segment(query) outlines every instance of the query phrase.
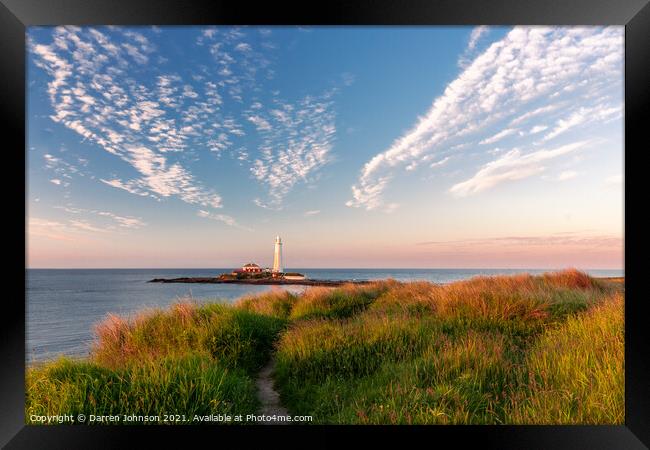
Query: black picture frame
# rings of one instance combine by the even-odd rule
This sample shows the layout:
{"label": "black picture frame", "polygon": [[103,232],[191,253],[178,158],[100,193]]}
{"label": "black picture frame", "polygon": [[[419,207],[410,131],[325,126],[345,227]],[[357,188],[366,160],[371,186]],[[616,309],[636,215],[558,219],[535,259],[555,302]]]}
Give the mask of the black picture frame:
{"label": "black picture frame", "polygon": [[[264,24],[270,25],[625,25],[625,205],[629,204],[635,182],[641,180],[643,165],[634,163],[648,147],[645,138],[645,110],[650,109],[650,0],[402,0],[331,0],[315,3],[287,3],[239,1],[116,0],[0,0],[0,110],[3,133],[2,145],[6,173],[25,173],[25,152],[20,156],[19,147],[25,148],[25,27],[37,25],[102,25]],[[25,330],[25,296],[12,292],[3,299],[4,312],[0,334],[2,353],[0,443],[6,448],[134,448],[134,437],[144,437],[151,447],[155,439],[169,445],[178,442],[187,446],[187,439],[199,435],[215,445],[222,444],[224,436],[237,439],[240,444],[252,436],[283,445],[337,445],[353,431],[362,434],[361,439],[379,438],[385,443],[435,446],[472,444],[478,448],[525,449],[609,449],[613,448],[640,449],[650,447],[650,359],[643,343],[648,341],[642,281],[643,262],[631,263],[643,247],[643,219],[634,220],[632,206],[625,209],[625,273],[626,279],[625,384],[625,426],[446,426],[424,427],[301,427],[298,440],[295,427],[150,427],[26,426],[24,418]],[[18,291],[25,259],[25,224],[15,217],[25,213],[26,191],[21,199],[11,186],[5,186],[5,198],[14,201],[13,219],[5,215],[5,244],[12,244],[13,259],[6,258],[5,280]]]}

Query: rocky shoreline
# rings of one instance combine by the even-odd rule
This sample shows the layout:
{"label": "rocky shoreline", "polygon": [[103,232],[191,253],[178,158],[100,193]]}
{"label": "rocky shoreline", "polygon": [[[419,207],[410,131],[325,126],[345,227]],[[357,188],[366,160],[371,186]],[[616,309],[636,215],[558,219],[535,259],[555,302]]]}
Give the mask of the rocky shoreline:
{"label": "rocky shoreline", "polygon": [[170,279],[160,278],[156,278],[148,281],[154,283],[193,283],[216,284],[241,284],[264,285],[294,285],[317,286],[324,286],[335,287],[350,283],[355,284],[367,284],[372,281],[366,280],[315,280],[311,279],[297,280],[291,280],[275,278],[249,279],[224,279],[213,277],[183,277]]}
{"label": "rocky shoreline", "polygon": [[[148,281],[152,283],[191,283],[214,284],[238,284],[261,285],[296,285],[313,286],[336,287],[346,284],[351,284],[364,285],[372,282],[372,280],[319,280],[311,279],[295,280],[276,278],[242,279],[228,279],[213,277],[181,277],[179,278],[156,278]],[[624,283],[625,277],[596,277],[610,282],[619,283]]]}

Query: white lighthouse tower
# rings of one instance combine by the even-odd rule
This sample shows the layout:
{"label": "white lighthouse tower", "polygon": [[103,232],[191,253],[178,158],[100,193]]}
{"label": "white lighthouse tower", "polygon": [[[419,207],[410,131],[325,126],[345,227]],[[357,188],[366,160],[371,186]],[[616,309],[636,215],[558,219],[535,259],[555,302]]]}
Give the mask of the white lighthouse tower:
{"label": "white lighthouse tower", "polygon": [[283,267],[282,256],[282,242],[280,236],[276,236],[275,244],[274,257],[273,267],[272,272],[275,273],[284,273]]}

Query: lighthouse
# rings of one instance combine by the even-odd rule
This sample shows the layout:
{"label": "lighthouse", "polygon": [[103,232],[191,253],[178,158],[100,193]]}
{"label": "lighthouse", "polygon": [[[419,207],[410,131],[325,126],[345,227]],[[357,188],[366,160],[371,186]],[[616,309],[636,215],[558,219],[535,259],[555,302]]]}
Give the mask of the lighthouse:
{"label": "lighthouse", "polygon": [[274,259],[272,273],[284,273],[283,267],[282,258],[282,242],[280,236],[276,236],[274,254]]}

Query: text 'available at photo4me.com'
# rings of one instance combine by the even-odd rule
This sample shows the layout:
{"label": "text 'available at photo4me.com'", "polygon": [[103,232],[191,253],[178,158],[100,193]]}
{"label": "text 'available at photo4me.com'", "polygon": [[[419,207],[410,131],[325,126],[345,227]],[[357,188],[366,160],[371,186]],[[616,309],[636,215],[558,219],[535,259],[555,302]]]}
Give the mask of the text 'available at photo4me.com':
{"label": "text 'available at photo4me.com'", "polygon": [[313,422],[313,417],[309,415],[302,415],[254,414],[247,414],[231,415],[225,414],[195,415],[189,416],[182,414],[138,415],[132,414],[110,415],[87,415],[81,414],[75,415],[71,414],[55,415],[34,415],[30,415],[30,421],[35,424],[99,424],[122,423],[143,424],[150,423],[154,424],[167,423],[192,424],[209,423],[270,423],[274,422],[285,423]]}

